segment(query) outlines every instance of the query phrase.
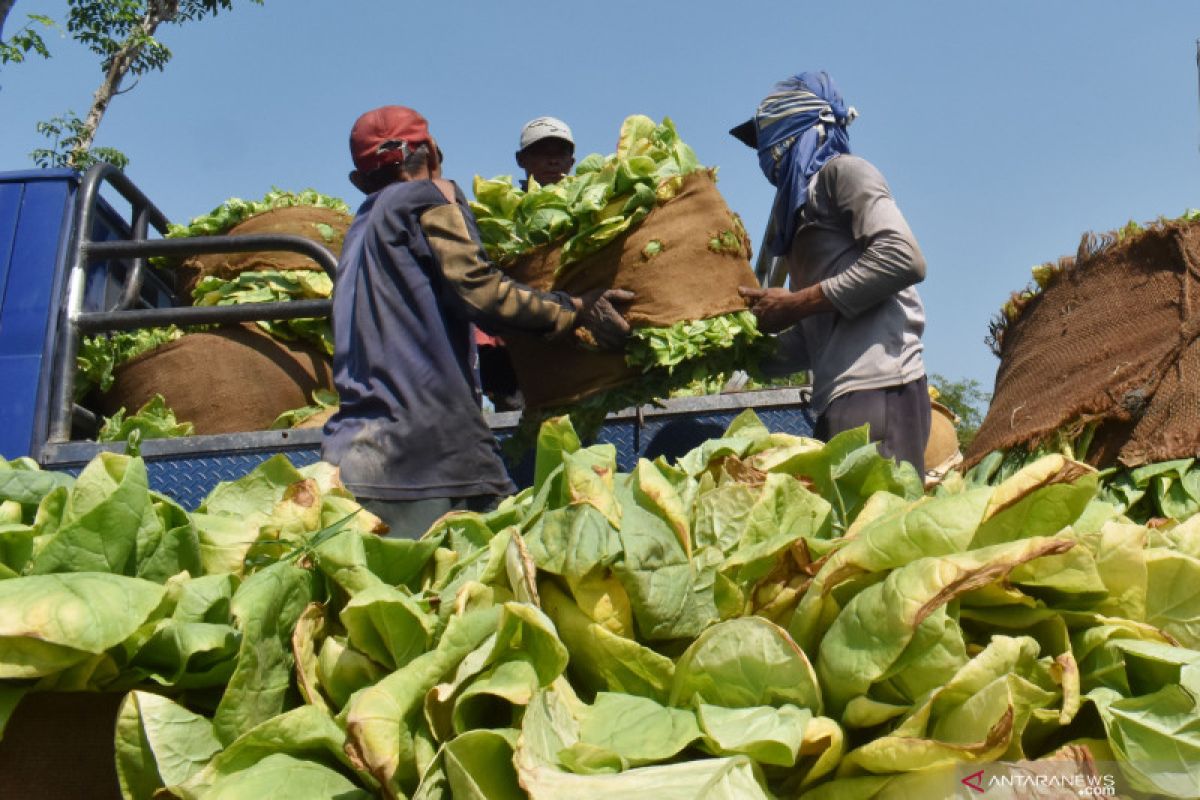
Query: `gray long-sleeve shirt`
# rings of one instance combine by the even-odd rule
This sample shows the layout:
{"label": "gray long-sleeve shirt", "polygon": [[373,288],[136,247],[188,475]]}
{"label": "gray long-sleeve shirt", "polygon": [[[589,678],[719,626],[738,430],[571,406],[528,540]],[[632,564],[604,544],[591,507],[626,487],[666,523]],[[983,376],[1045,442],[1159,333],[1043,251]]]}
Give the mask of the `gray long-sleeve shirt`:
{"label": "gray long-sleeve shirt", "polygon": [[925,261],[913,235],[898,208],[881,173],[864,159],[844,154],[831,160],[814,176],[787,262],[792,290],[818,284],[837,311],[808,316],[785,335],[807,351],[807,364],[813,372],[814,410],[821,414],[832,400],[848,392],[897,386],[924,376],[921,336],[925,325],[924,307],[914,285],[925,278]]}

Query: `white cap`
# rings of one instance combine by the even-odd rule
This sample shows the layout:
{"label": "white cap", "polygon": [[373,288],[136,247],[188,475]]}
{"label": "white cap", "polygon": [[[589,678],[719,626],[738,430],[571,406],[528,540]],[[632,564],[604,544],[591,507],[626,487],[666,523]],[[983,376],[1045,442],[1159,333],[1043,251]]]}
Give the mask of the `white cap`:
{"label": "white cap", "polygon": [[555,138],[567,141],[574,146],[574,142],[570,128],[561,120],[547,116],[542,116],[529,121],[522,129],[519,142],[519,150],[523,150],[540,140],[547,138]]}

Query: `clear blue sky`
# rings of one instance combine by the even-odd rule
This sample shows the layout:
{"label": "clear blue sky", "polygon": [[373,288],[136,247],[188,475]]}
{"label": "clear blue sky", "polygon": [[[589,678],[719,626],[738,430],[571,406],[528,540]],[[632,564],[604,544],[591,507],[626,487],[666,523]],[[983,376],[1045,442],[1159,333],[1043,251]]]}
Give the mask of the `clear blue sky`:
{"label": "clear blue sky", "polygon": [[[118,147],[131,157],[130,175],[172,219],[183,222],[233,196],[259,198],[273,186],[295,190],[312,187],[357,205],[359,197],[348,181],[347,134],[357,114],[382,104],[408,104],[426,114],[447,155],[447,172],[468,189],[473,175],[513,174],[517,131],[533,115],[558,115],[574,127],[579,154],[613,151],[620,121],[632,112],[671,118],[705,164],[719,166],[721,190],[758,240],[773,197],[752,153],[725,132],[747,117],[776,80],[804,69],[827,69],[861,115],[851,129],[852,148],[883,170],[927,257],[927,361],[930,371],[991,386],[997,363],[983,343],[988,321],[1011,292],[1029,283],[1031,266],[1075,251],[1081,234],[1181,213],[1200,204],[1200,119],[1195,41],[1200,35],[1200,4],[1193,0],[1019,0],[989,3],[949,0],[735,3],[695,0],[580,2],[392,2],[357,0],[268,0],[261,7],[243,3],[219,18],[159,31],[176,56],[163,73],[149,75],[111,105],[96,143]],[[0,170],[27,168],[29,151],[41,145],[34,123],[72,109],[83,115],[101,75],[94,58],[65,38],[50,37],[54,59],[7,67],[0,75]],[[17,0],[6,27],[11,34],[28,12],[62,17],[66,3]]]}

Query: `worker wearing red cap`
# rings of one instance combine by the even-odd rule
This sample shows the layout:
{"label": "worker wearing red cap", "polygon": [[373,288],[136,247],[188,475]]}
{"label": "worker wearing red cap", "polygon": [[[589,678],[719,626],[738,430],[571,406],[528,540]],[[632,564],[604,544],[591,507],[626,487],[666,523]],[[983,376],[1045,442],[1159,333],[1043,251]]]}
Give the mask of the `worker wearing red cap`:
{"label": "worker wearing red cap", "polygon": [[400,537],[418,538],[439,516],[454,509],[486,510],[515,489],[500,459],[496,442],[480,411],[470,322],[494,333],[519,331],[557,338],[584,327],[602,346],[621,348],[630,328],[614,306],[633,298],[631,293],[611,290],[577,298],[561,292],[540,292],[511,280],[486,259],[465,197],[453,182],[441,178],[442,155],[424,117],[407,107],[389,105],[363,114],[353,125],[349,143],[354,164],[349,180],[367,195],[345,238],[334,285],[334,378],[341,406],[325,426],[322,458],[339,466],[345,486]]}

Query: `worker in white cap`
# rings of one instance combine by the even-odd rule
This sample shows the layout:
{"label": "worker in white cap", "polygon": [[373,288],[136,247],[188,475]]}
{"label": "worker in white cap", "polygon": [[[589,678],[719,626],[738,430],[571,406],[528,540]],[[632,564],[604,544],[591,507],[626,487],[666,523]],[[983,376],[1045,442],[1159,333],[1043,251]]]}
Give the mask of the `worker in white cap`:
{"label": "worker in white cap", "polygon": [[522,129],[516,159],[518,165],[526,171],[526,179],[520,183],[522,189],[528,189],[528,180],[532,179],[541,185],[552,185],[565,177],[574,164],[574,141],[570,128],[560,120],[546,115],[529,121]]}
{"label": "worker in white cap", "polygon": [[[531,179],[541,186],[553,185],[564,178],[574,165],[574,141],[570,128],[558,118],[542,116],[529,121],[521,130],[518,150],[515,155],[518,166],[525,170],[526,176],[520,183],[520,189],[527,191]],[[479,374],[484,394],[496,411],[510,411],[522,409],[524,404],[514,370],[501,338],[491,336],[476,328],[475,336],[479,357]]]}

